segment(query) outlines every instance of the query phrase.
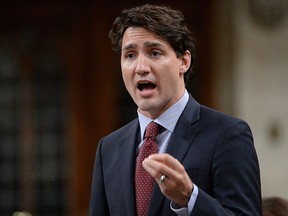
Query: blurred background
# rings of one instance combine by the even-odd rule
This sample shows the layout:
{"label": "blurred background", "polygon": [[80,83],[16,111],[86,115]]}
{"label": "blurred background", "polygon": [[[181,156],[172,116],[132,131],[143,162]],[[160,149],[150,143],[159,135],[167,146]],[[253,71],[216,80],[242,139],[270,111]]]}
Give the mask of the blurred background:
{"label": "blurred background", "polygon": [[167,4],[183,11],[196,42],[197,55],[195,69],[187,88],[200,103],[231,115],[245,119],[251,125],[260,162],[263,196],[281,196],[288,199],[288,179],[287,164],[288,140],[288,0],[252,0],[234,1],[192,0],[140,1],[125,0],[114,2],[97,0],[43,0],[9,1],[1,0],[0,5],[0,199],[0,216],[30,215],[37,216],[74,216],[87,215],[90,193],[93,167],[97,145],[100,138],[126,123],[136,116],[136,108],[122,83],[119,59],[112,50],[107,35],[115,17],[125,8],[144,3]]}

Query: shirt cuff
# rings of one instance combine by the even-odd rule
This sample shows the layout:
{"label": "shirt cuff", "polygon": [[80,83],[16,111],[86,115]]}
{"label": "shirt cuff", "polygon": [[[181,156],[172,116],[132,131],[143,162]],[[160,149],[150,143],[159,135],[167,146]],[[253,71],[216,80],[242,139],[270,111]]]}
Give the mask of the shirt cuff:
{"label": "shirt cuff", "polygon": [[188,202],[188,206],[186,207],[179,208],[179,206],[171,200],[170,205],[171,210],[175,212],[178,216],[187,216],[191,214],[195,204],[196,200],[198,196],[198,188],[194,183],[194,188],[192,193]]}

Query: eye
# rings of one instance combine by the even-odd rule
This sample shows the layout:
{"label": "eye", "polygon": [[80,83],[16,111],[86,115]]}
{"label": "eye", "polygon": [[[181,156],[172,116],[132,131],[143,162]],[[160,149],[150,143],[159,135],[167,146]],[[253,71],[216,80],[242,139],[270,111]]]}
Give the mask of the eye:
{"label": "eye", "polygon": [[136,56],[132,53],[127,53],[126,58],[131,59],[135,57]]}
{"label": "eye", "polygon": [[123,58],[130,60],[130,59],[134,59],[136,55],[135,52],[131,51],[126,51],[128,52],[123,52],[122,57],[123,55]]}
{"label": "eye", "polygon": [[161,55],[161,52],[157,50],[153,50],[150,55],[153,57],[157,57]]}

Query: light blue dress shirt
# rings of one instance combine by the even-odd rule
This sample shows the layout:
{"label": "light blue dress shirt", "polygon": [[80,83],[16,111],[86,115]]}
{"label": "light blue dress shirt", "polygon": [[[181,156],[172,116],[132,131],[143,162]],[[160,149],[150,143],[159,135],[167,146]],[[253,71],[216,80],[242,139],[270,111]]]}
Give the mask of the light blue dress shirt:
{"label": "light blue dress shirt", "polygon": [[[171,136],[174,131],[175,126],[189,99],[189,95],[186,89],[185,92],[181,99],[179,100],[172,106],[163,113],[156,119],[151,119],[145,116],[138,111],[138,116],[140,124],[141,136],[141,141],[138,147],[138,153],[143,143],[145,130],[147,125],[152,121],[156,122],[163,127],[156,139],[158,146],[158,153],[165,153]],[[188,203],[188,208],[178,208],[177,205],[171,202],[170,207],[177,215],[181,216],[185,216],[190,215],[194,207],[195,202],[198,195],[198,188],[194,183],[194,188]],[[177,145],[177,143],[174,144]]]}

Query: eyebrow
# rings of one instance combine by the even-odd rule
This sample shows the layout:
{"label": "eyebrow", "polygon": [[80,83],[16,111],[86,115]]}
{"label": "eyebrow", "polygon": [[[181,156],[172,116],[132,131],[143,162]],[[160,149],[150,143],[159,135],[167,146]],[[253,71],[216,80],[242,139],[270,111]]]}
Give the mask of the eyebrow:
{"label": "eyebrow", "polygon": [[124,47],[123,47],[122,51],[125,50],[126,50],[137,47],[137,45],[135,44],[131,44],[133,43],[129,44]]}
{"label": "eyebrow", "polygon": [[158,42],[152,42],[148,41],[144,43],[145,46],[150,47],[163,47],[163,44],[162,44]]}
{"label": "eyebrow", "polygon": [[[145,42],[144,41],[144,46],[149,47],[163,47],[164,45],[158,42],[154,42],[149,41]],[[132,48],[136,48],[137,46],[137,45],[132,43],[130,44],[129,44],[124,47],[123,47],[122,51],[125,50],[131,49]]]}

